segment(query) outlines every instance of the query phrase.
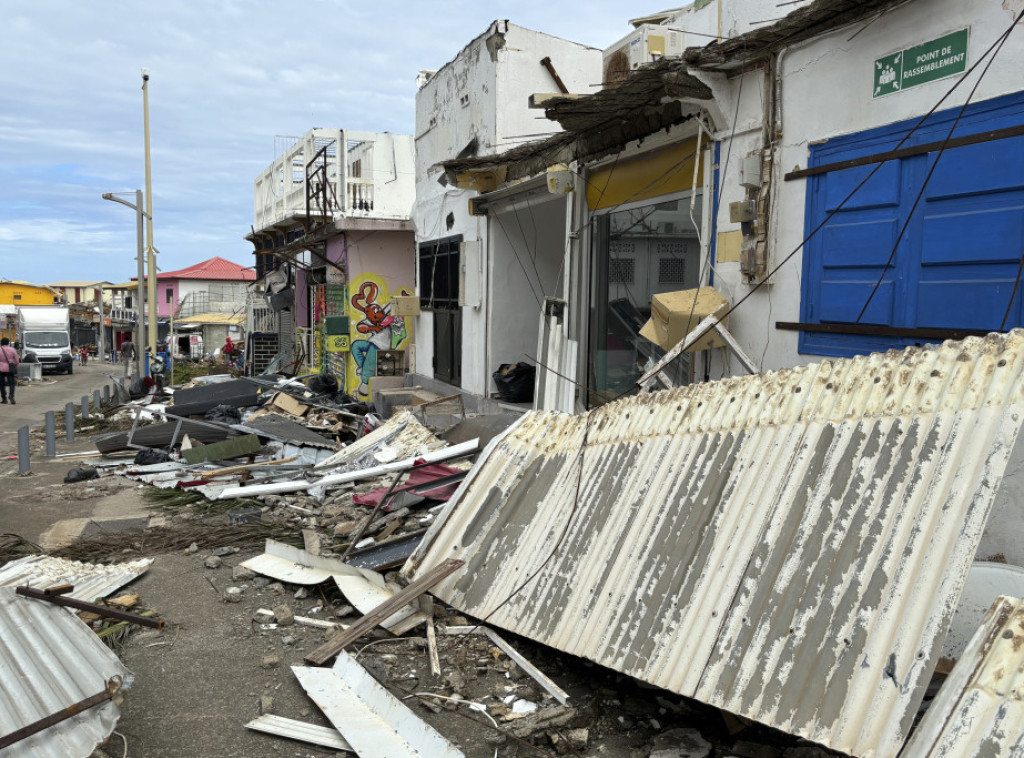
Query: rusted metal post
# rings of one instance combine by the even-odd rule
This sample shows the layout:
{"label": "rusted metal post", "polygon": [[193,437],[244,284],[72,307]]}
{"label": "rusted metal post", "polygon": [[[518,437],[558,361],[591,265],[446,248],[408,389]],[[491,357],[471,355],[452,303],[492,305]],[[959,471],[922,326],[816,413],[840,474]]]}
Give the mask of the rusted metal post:
{"label": "rusted metal post", "polygon": [[117,610],[106,606],[65,597],[61,594],[40,590],[25,586],[16,587],[16,593],[29,598],[46,601],[54,604],[90,612],[100,616],[130,622],[142,626],[159,629],[165,625],[163,621]]}
{"label": "rusted metal post", "polygon": [[104,690],[55,713],[38,720],[0,738],[0,751],[41,731],[68,719],[84,711],[110,700],[120,688],[122,683],[120,677],[114,677],[108,681]]}

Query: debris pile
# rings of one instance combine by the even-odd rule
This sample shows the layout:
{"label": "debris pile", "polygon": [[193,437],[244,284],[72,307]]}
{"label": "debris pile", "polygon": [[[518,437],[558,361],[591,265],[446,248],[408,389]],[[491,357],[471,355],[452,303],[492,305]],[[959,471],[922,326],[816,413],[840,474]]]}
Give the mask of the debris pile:
{"label": "debris pile", "polygon": [[[32,546],[8,535],[0,543],[11,561],[0,569],[0,589],[18,602],[69,606],[111,642],[132,626],[161,624],[124,585],[150,568],[152,555],[178,554],[215,592],[207,600],[241,620],[252,646],[252,668],[268,683],[248,730],[364,756],[619,755],[637,758],[818,758],[835,754],[897,756],[931,701],[945,714],[979,712],[976,692],[995,693],[983,716],[1008,734],[1015,681],[997,681],[1007,660],[1019,669],[1020,600],[1000,599],[973,641],[951,654],[942,646],[1002,481],[1014,459],[1024,387],[1024,334],[829,363],[628,398],[579,416],[531,411],[495,436],[481,454],[479,438],[463,439],[446,425],[460,414],[452,397],[429,409],[401,408],[388,420],[340,395],[330,381],[230,380],[174,391],[158,407],[156,390],[130,405],[131,428],[99,437],[86,474],[63,486],[80,497],[119,481],[143,486],[163,525],[90,537],[62,550],[65,560],[26,553]],[[938,710],[917,739],[923,749],[987,736],[953,729]],[[275,712],[273,691],[291,686],[312,706],[298,713]],[[104,679],[118,690],[126,673]],[[30,725],[30,713],[6,731]]]}

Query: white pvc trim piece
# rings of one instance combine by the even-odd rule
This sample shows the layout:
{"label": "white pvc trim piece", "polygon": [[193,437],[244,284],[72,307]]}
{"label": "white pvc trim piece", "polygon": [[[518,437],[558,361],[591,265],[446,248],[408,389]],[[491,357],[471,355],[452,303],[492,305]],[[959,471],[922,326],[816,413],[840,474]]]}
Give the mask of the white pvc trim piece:
{"label": "white pvc trim piece", "polygon": [[234,487],[226,489],[220,494],[218,499],[227,499],[304,491],[315,487],[324,488],[375,477],[385,474],[412,468],[417,462],[436,463],[476,451],[480,445],[478,438],[463,443],[391,463],[348,473],[328,475],[312,482],[301,479],[243,487]]}

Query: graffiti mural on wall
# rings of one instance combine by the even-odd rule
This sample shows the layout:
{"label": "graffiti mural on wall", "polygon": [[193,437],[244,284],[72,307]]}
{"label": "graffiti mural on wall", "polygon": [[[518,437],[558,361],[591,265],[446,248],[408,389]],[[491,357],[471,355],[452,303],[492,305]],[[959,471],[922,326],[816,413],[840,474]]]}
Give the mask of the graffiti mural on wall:
{"label": "graffiti mural on wall", "polygon": [[[378,354],[405,350],[411,342],[411,335],[405,317],[392,315],[392,295],[385,280],[377,275],[368,273],[360,276],[351,283],[350,312],[351,345],[350,350],[351,370],[346,372],[346,391],[361,400],[369,400],[372,392],[372,380],[378,373]],[[411,292],[406,288],[402,288],[394,294],[407,295]]]}

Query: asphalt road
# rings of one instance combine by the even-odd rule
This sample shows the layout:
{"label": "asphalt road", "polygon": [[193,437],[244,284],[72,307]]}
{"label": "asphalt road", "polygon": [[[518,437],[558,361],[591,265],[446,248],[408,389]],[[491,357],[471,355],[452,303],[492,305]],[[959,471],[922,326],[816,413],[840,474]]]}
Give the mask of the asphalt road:
{"label": "asphalt road", "polygon": [[91,395],[95,389],[102,389],[104,384],[113,384],[110,375],[123,376],[123,370],[119,364],[102,364],[98,361],[92,360],[84,366],[76,364],[72,375],[44,374],[42,381],[19,385],[16,390],[16,404],[0,405],[0,451],[16,451],[16,440],[17,430],[26,424],[38,426],[43,424],[46,410],[62,411],[67,401],[79,404],[83,395]]}
{"label": "asphalt road", "polygon": [[[14,533],[47,547],[55,547],[96,530],[112,531],[146,525],[149,515],[134,488],[111,491],[100,489],[86,493],[88,487],[70,488],[62,482],[69,469],[83,464],[84,459],[45,457],[38,434],[31,439],[30,475],[18,476],[17,433],[20,427],[28,425],[33,429],[42,429],[46,411],[63,411],[66,402],[74,402],[78,414],[82,396],[113,383],[111,375],[120,376],[121,366],[90,361],[86,366],[76,365],[73,375],[44,375],[43,381],[20,385],[16,391],[17,404],[0,405],[0,533]],[[61,423],[56,430],[56,451],[58,456],[94,450],[96,445],[87,434],[79,434],[73,442],[66,441],[64,427]]]}

